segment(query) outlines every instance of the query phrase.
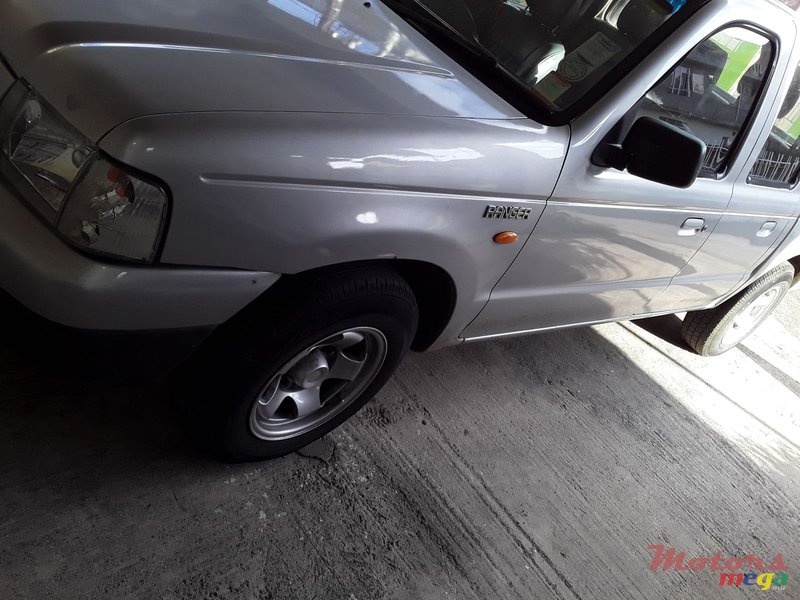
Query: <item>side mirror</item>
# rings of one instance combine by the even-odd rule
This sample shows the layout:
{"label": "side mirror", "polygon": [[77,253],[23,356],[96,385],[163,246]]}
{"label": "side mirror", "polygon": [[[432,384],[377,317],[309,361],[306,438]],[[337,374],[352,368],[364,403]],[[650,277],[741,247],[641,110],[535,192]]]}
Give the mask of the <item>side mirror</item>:
{"label": "side mirror", "polygon": [[601,144],[593,154],[592,161],[595,165],[623,170],[627,169],[630,174],[652,181],[673,187],[686,188],[693,184],[701,169],[706,150],[706,144],[695,136],[673,125],[652,117],[641,117],[633,125],[621,145],[613,144]]}

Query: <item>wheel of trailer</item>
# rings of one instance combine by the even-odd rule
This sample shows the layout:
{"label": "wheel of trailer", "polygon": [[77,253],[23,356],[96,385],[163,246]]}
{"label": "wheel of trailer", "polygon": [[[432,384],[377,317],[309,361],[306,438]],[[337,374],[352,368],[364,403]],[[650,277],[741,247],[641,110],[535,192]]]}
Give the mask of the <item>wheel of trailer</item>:
{"label": "wheel of trailer", "polygon": [[223,459],[239,461],[272,458],[290,453],[325,435],[351,417],[386,383],[406,354],[416,330],[418,315],[416,300],[410,286],[396,273],[386,270],[366,270],[362,268],[314,277],[300,277],[264,301],[257,303],[216,333],[180,377],[182,406],[197,435]]}
{"label": "wheel of trailer", "polygon": [[744,290],[718,307],[706,310],[689,312],[683,322],[682,331],[683,339],[699,354],[705,356],[714,356],[724,353],[738,344],[748,336],[774,311],[791,287],[795,274],[794,268],[788,263],[783,263],[754,282]]}

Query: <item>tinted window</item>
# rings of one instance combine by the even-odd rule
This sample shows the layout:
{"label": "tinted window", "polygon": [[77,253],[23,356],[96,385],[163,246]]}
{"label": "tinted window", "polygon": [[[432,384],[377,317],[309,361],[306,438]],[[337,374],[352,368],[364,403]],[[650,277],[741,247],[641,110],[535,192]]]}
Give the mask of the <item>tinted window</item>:
{"label": "tinted window", "polygon": [[699,45],[639,102],[631,123],[640,116],[652,116],[679,127],[702,139],[708,145],[701,176],[714,177],[725,170],[732,152],[749,120],[750,115],[760,95],[772,57],[772,45],[765,37],[750,30],[738,27],[721,30]]}
{"label": "tinted window", "polygon": [[790,187],[796,183],[800,169],[800,67],[798,67],[786,97],[779,112],[768,139],[750,173],[750,181],[755,184],[776,187]]}

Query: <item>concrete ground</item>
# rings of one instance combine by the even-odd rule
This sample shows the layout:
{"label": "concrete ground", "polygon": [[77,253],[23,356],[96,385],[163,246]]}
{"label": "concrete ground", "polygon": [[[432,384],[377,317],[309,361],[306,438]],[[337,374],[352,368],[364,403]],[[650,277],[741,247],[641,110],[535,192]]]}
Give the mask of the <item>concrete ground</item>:
{"label": "concrete ground", "polygon": [[532,337],[482,343],[409,358],[391,384],[352,421],[307,452],[268,463],[230,466],[209,461],[192,446],[171,410],[164,383],[112,387],[92,382],[70,383],[53,376],[0,346],[0,598],[288,598],[295,599],[454,598],[687,598],[746,597],[753,589],[719,589],[717,572],[649,572],[650,544],[673,546],[691,556],[783,555],[790,576],[787,588],[769,597],[800,598],[800,360],[800,294],[794,294],[756,336],[723,357],[707,360],[691,354],[676,341],[678,317],[565,331]]}

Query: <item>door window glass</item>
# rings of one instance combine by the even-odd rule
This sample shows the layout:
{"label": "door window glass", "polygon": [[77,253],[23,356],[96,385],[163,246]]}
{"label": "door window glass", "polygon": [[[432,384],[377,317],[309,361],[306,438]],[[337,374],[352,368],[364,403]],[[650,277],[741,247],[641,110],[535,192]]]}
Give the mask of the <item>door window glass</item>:
{"label": "door window glass", "polygon": [[718,32],[693,49],[685,58],[640,101],[629,121],[631,125],[640,116],[655,117],[691,133],[705,142],[707,149],[700,175],[713,178],[724,172],[734,148],[738,142],[761,93],[773,52],[771,42],[762,35],[741,27],[731,27]]}
{"label": "door window glass", "polygon": [[755,184],[773,187],[791,187],[797,182],[800,169],[800,67],[798,67],[787,94],[766,142],[750,172],[749,181]]}

